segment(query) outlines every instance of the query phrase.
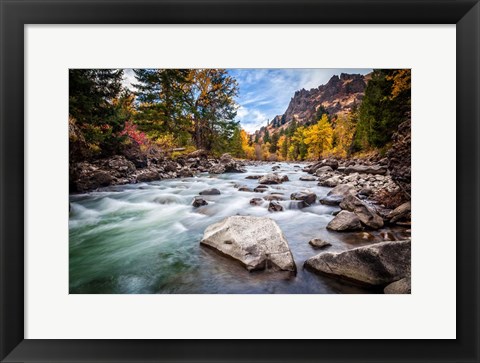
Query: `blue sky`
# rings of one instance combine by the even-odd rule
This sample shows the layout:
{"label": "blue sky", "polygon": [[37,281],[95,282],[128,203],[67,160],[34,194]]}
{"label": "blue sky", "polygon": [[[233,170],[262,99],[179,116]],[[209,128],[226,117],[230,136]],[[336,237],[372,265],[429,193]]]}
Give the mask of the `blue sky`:
{"label": "blue sky", "polygon": [[[372,69],[343,69],[338,68],[334,69],[228,69],[228,72],[237,79],[239,86],[239,95],[236,100],[239,105],[237,114],[237,118],[245,130],[250,133],[258,129],[276,116],[284,113],[288,106],[289,101],[296,91],[304,88],[308,90],[319,86],[326,83],[334,75],[339,75],[342,73],[355,73],[366,74],[372,71]],[[133,70],[125,70],[125,85],[134,82]]]}

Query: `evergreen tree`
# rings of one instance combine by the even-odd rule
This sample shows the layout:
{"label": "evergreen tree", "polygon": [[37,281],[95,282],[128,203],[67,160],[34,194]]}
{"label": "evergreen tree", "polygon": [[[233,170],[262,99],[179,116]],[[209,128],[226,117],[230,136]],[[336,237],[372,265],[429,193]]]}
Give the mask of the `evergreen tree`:
{"label": "evergreen tree", "polygon": [[268,143],[266,142],[270,143],[271,139],[270,140],[270,135],[268,129],[265,129],[265,132],[263,138],[263,143]]}
{"label": "evergreen tree", "polygon": [[[77,125],[82,132],[87,143],[93,151],[104,155],[108,155],[114,152],[121,140],[118,134],[124,128],[125,122],[130,115],[126,110],[129,98],[128,93],[124,92],[122,96],[122,88],[123,69],[69,69],[69,115],[73,117]],[[121,102],[117,99],[122,97]]]}

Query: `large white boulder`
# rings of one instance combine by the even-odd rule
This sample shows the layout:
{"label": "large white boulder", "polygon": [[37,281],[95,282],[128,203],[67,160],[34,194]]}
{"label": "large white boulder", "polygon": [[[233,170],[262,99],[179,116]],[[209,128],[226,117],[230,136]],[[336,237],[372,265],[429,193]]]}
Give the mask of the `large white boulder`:
{"label": "large white boulder", "polygon": [[230,216],[217,223],[211,225],[206,228],[203,238],[200,243],[211,248],[240,262],[250,271],[256,270],[291,271],[296,272],[296,266],[287,241],[279,226],[272,219],[264,217],[242,216]]}

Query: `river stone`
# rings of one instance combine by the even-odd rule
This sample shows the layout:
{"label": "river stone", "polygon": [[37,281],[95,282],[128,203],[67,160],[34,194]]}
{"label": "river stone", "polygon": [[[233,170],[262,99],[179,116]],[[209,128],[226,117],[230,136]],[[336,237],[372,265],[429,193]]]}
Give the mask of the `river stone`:
{"label": "river stone", "polygon": [[201,244],[210,247],[219,252],[241,262],[249,271],[270,269],[268,270],[296,271],[296,266],[287,241],[279,226],[272,219],[264,217],[242,216],[230,216],[217,223],[211,225],[206,228]]}
{"label": "river stone", "polygon": [[411,294],[411,280],[410,276],[404,278],[394,282],[388,285],[384,288],[384,293],[387,294]]}
{"label": "river stone", "polygon": [[369,206],[361,200],[353,195],[349,195],[344,198],[340,204],[340,208],[355,213],[363,224],[371,228],[376,229],[383,227],[384,223],[382,218]]}
{"label": "river stone", "polygon": [[259,179],[259,183],[262,184],[281,184],[283,181],[288,181],[288,177],[287,176],[287,180],[283,179],[286,177],[275,174],[268,174],[263,176]]}
{"label": "river stone", "polygon": [[248,175],[250,176],[246,176],[245,179],[259,179],[263,176],[261,175]]}
{"label": "river stone", "polygon": [[353,213],[348,211],[343,210],[335,216],[335,218],[330,221],[326,227],[328,229],[336,231],[347,231],[358,230],[362,228],[361,220]]}
{"label": "river stone", "polygon": [[338,185],[328,192],[328,194],[324,197],[320,199],[320,203],[326,205],[339,205],[347,195],[350,195],[355,193],[355,189],[351,186],[346,184],[340,184],[342,185]]}
{"label": "river stone", "polygon": [[314,238],[316,239],[311,239],[309,242],[310,245],[316,248],[324,248],[328,246],[331,246],[331,243],[318,238]]}
{"label": "river stone", "polygon": [[411,202],[409,201],[407,202],[402,204],[389,213],[388,218],[389,218],[391,223],[395,223],[403,219],[410,219],[411,207]]}
{"label": "river stone", "polygon": [[307,206],[311,205],[315,203],[317,197],[316,194],[315,194],[311,192],[295,192],[297,193],[292,193],[290,197],[291,200],[300,200],[304,202]]}
{"label": "river stone", "polygon": [[384,286],[410,275],[411,255],[411,243],[408,239],[408,241],[383,242],[357,248],[338,253],[332,253],[328,252],[319,254],[309,259],[305,263],[305,267],[316,272],[328,274],[343,279],[352,281],[371,286]]}
{"label": "river stone", "polygon": [[298,179],[301,181],[316,181],[316,178],[314,176],[306,175],[304,176],[302,176]]}
{"label": "river stone", "polygon": [[269,189],[270,188],[266,185],[260,185],[255,188],[254,189],[255,192],[259,192],[262,193]]}
{"label": "river stone", "polygon": [[270,212],[280,212],[284,210],[283,206],[278,203],[279,202],[272,201],[269,203],[268,210]]}
{"label": "river stone", "polygon": [[252,198],[249,203],[251,205],[255,206],[259,206],[263,204],[263,202],[264,202],[262,198]]}
{"label": "river stone", "polygon": [[336,187],[340,182],[341,184],[341,180],[339,176],[333,176],[325,180],[320,180],[318,184],[319,186],[330,187]]}
{"label": "river stone", "polygon": [[238,190],[244,192],[252,192],[252,189],[248,188],[250,187],[244,186],[240,186]]}
{"label": "river stone", "polygon": [[198,194],[202,195],[220,195],[221,193],[218,189],[214,188],[210,189],[208,189],[203,191]]}
{"label": "river stone", "polygon": [[208,202],[204,199],[199,197],[195,197],[192,203],[192,206],[196,208],[199,208],[197,207],[208,205]]}
{"label": "river stone", "polygon": [[333,171],[332,167],[331,167],[327,165],[321,167],[317,169],[316,168],[315,175],[319,176],[324,173]]}

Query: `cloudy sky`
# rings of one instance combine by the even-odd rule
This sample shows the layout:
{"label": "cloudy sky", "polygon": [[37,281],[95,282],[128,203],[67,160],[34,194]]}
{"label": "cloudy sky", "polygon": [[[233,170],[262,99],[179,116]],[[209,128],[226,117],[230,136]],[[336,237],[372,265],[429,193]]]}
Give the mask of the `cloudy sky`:
{"label": "cloudy sky", "polygon": [[[239,95],[237,99],[239,106],[237,117],[244,129],[248,132],[252,132],[264,125],[275,116],[283,114],[288,106],[289,101],[296,91],[304,88],[308,90],[319,86],[326,83],[334,75],[340,75],[340,73],[355,73],[366,74],[372,71],[371,69],[229,69],[228,72],[237,79],[239,86]],[[125,83],[129,84],[135,81],[132,70],[125,70]]]}

